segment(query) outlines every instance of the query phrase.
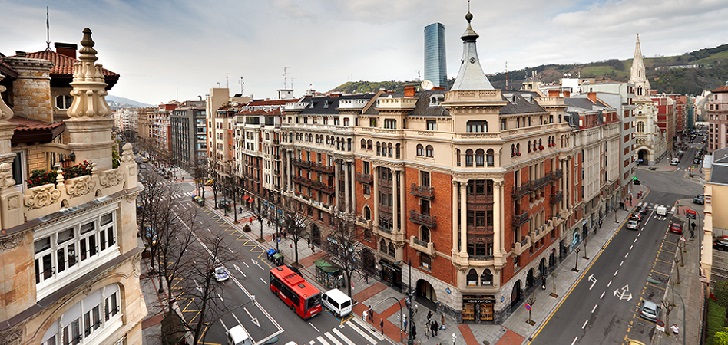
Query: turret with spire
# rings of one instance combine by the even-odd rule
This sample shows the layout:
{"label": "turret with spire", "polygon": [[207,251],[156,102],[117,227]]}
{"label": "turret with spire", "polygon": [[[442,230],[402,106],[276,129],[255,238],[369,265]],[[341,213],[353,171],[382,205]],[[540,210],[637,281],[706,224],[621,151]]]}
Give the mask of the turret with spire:
{"label": "turret with spire", "polygon": [[114,120],[110,117],[111,111],[105,99],[107,93],[101,64],[96,64],[97,52],[94,48],[94,42],[91,37],[91,32],[90,28],[84,28],[80,52],[79,61],[75,63],[73,80],[70,84],[73,88],[71,94],[74,98],[72,104],[67,113],[70,119],[65,121],[69,135],[69,147],[76,157],[76,162],[82,162],[86,160],[95,163],[99,170],[112,169],[112,147],[114,143],[111,136],[111,131]]}
{"label": "turret with spire", "polygon": [[646,76],[645,70],[644,59],[641,50],[639,34],[637,34],[633,63],[630,70],[630,76],[629,83],[634,84],[635,90],[635,95],[639,98],[644,98],[648,96],[650,88],[649,82]]}
{"label": "turret with spire", "polygon": [[476,41],[479,36],[472,28],[471,23],[473,17],[468,4],[468,13],[464,16],[468,23],[467,27],[461,38],[463,42],[463,51],[460,68],[451,90],[493,90],[493,87],[485,75],[480,64],[477,52]]}

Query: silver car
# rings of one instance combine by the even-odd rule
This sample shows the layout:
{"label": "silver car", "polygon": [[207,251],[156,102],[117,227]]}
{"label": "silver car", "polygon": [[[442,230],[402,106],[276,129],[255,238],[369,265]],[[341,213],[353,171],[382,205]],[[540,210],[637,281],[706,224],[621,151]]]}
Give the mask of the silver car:
{"label": "silver car", "polygon": [[655,303],[647,300],[643,300],[640,310],[640,316],[645,319],[651,321],[656,322],[659,317],[659,312],[661,308]]}

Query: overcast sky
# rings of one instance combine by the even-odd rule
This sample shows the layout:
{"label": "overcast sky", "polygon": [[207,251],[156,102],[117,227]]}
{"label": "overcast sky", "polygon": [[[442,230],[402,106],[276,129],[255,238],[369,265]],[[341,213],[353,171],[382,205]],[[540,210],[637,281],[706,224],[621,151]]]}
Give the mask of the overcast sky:
{"label": "overcast sky", "polygon": [[[448,77],[457,75],[462,47],[460,38],[466,27],[467,1],[463,0],[250,0],[180,1],[158,0],[111,0],[93,1],[71,0],[38,1],[34,0],[0,0],[0,52],[11,56],[18,50],[31,52],[46,49],[46,5],[50,5],[50,42],[80,43],[84,26],[92,29],[100,64],[122,76],[110,94],[152,104],[174,100],[196,99],[209,93],[209,88],[228,84],[232,93],[240,93],[240,79],[244,77],[244,92],[257,98],[276,97],[276,90],[284,87],[283,67],[288,67],[288,88],[292,84],[296,95],[301,95],[312,83],[317,91],[327,91],[346,81],[414,80],[423,70],[424,26],[437,21],[445,24]],[[640,34],[644,56],[673,55],[727,43],[728,0],[602,0],[598,1],[534,0],[472,0],[473,28],[479,35],[478,50],[485,73],[504,72],[506,61],[510,70],[550,63],[582,63],[615,58],[632,58],[636,33]]]}

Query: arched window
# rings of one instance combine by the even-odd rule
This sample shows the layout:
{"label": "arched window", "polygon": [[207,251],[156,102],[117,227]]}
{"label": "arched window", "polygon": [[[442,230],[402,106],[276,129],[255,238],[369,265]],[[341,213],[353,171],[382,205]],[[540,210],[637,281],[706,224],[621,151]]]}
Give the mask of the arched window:
{"label": "arched window", "polygon": [[489,269],[485,269],[481,275],[481,286],[488,286],[493,285],[493,276],[490,270]]}
{"label": "arched window", "polygon": [[528,153],[531,153],[532,149],[531,148],[531,142],[529,139],[528,144]]}
{"label": "arched window", "polygon": [[425,149],[425,156],[430,157],[434,157],[434,150],[432,146],[431,145],[427,145]]}
{"label": "arched window", "polygon": [[367,141],[367,148],[368,150],[372,150],[372,141],[371,139]]}
{"label": "arched window", "polygon": [[365,206],[364,209],[364,216],[365,220],[370,220],[371,218],[371,211],[369,207],[370,206]]}
{"label": "arched window", "polygon": [[420,232],[420,240],[426,243],[430,242],[430,230],[428,227],[424,226],[422,226]]}
{"label": "arched window", "polygon": [[361,149],[366,149],[366,141],[367,140],[363,139],[361,141]]}
{"label": "arched window", "polygon": [[398,142],[395,146],[395,158],[398,159],[400,158],[400,145]]}
{"label": "arched window", "polygon": [[343,122],[344,126],[349,126],[350,119],[348,118],[344,118]]}
{"label": "arched window", "polygon": [[461,153],[460,149],[456,149],[456,164],[457,166],[461,166]]}
{"label": "arched window", "polygon": [[466,285],[469,286],[477,286],[478,284],[478,275],[475,269],[470,269],[467,275],[466,276]]}
{"label": "arched window", "polygon": [[484,166],[485,164],[485,151],[482,149],[477,149],[475,153],[475,160],[476,166]]}
{"label": "arched window", "polygon": [[379,251],[386,254],[387,252],[387,244],[385,240],[384,239],[380,239],[379,246]]}
{"label": "arched window", "polygon": [[424,148],[422,144],[418,144],[416,147],[416,156],[423,156],[424,154]]}
{"label": "arched window", "polygon": [[644,133],[645,129],[644,122],[642,121],[638,121],[637,124],[637,132],[640,133]]}
{"label": "arched window", "polygon": [[388,252],[389,256],[394,257],[395,257],[396,252],[395,250],[395,246],[390,241],[388,248]]}
{"label": "arched window", "polygon": [[515,146],[514,144],[511,144],[511,156],[515,156],[516,153]]}
{"label": "arched window", "polygon": [[488,149],[486,153],[486,158],[487,164],[489,167],[493,167],[494,165],[494,150],[492,149]]}
{"label": "arched window", "polygon": [[381,152],[381,146],[379,142],[377,142],[376,145],[376,155],[379,156],[380,156]]}
{"label": "arched window", "polygon": [[470,167],[474,166],[473,165],[473,150],[471,149],[467,149],[465,155],[465,166]]}
{"label": "arched window", "polygon": [[352,151],[352,140],[353,139],[349,138],[347,140],[347,151]]}
{"label": "arched window", "polygon": [[393,155],[393,147],[391,143],[389,143],[388,146],[388,157],[390,157],[390,159]]}
{"label": "arched window", "polygon": [[516,146],[516,152],[519,153],[520,153],[520,143],[517,143]]}

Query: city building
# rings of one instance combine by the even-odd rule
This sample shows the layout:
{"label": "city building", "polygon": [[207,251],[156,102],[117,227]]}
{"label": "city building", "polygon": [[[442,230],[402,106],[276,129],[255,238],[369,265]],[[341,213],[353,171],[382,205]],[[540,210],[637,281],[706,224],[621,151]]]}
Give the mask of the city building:
{"label": "city building", "polygon": [[[723,275],[727,268],[723,264],[722,260],[713,262],[713,242],[717,237],[724,236],[728,236],[728,213],[724,213],[719,211],[728,209],[728,148],[715,149],[712,153],[704,155],[703,166],[703,172],[705,177],[704,192],[704,202],[702,218],[702,227],[703,235],[701,255],[701,270],[700,274],[701,280],[705,283],[711,283],[725,278],[720,276],[714,277],[713,272],[714,268]],[[699,225],[701,220],[697,219]]]}
{"label": "city building", "polygon": [[[113,118],[104,98],[110,85],[104,80],[113,73],[105,71],[96,62],[97,58],[90,30],[85,28],[78,58],[67,59],[48,53],[32,55],[20,52],[10,57],[0,56],[0,99],[0,174],[4,183],[0,189],[0,279],[3,283],[0,293],[0,337],[2,344],[138,344],[142,343],[141,320],[147,313],[140,287],[140,263],[142,248],[137,247],[136,196],[143,188],[137,181],[137,168],[130,143],[123,147],[120,160],[113,160],[113,152],[118,150],[112,138]],[[81,172],[76,177],[60,168],[77,165]],[[58,100],[62,100],[63,114],[58,113]]]}
{"label": "city building", "polygon": [[171,102],[159,104],[153,115],[152,122],[152,129],[151,136],[153,140],[152,142],[168,152],[172,152],[172,132],[170,128],[170,115],[174,109],[178,108],[179,103],[175,101],[171,101]]}
{"label": "city building", "polygon": [[637,34],[633,63],[630,70],[630,78],[628,83],[634,85],[634,94],[633,103],[635,106],[635,151],[638,157],[638,164],[651,165],[664,155],[667,149],[667,132],[660,129],[658,125],[658,109],[655,105],[650,92],[650,84],[646,76],[643,56],[641,52],[639,36]]}
{"label": "city building", "polygon": [[142,141],[149,142],[151,141],[153,130],[153,123],[154,113],[157,108],[151,107],[146,107],[142,108],[137,108],[137,124],[136,131],[137,139]]}
{"label": "city building", "polygon": [[664,145],[665,149],[664,153],[669,153],[671,158],[677,155],[676,111],[675,113],[676,101],[668,95],[662,94],[657,94],[654,89],[652,91],[651,98],[656,111],[656,119],[657,130],[662,138],[664,138]]}
{"label": "city building", "polygon": [[709,123],[709,128],[707,135],[708,152],[712,152],[716,150],[728,147],[728,84],[713,90],[706,97],[707,101],[705,115],[704,119]]}
{"label": "city building", "polygon": [[208,165],[207,154],[206,101],[199,101],[189,100],[182,103],[171,112],[169,118],[171,137],[172,156],[173,164],[187,171],[193,172],[201,168],[206,174]]}
{"label": "city building", "polygon": [[424,30],[424,79],[432,82],[435,87],[447,87],[446,53],[445,38],[445,26],[441,23],[437,22],[426,26]]}

